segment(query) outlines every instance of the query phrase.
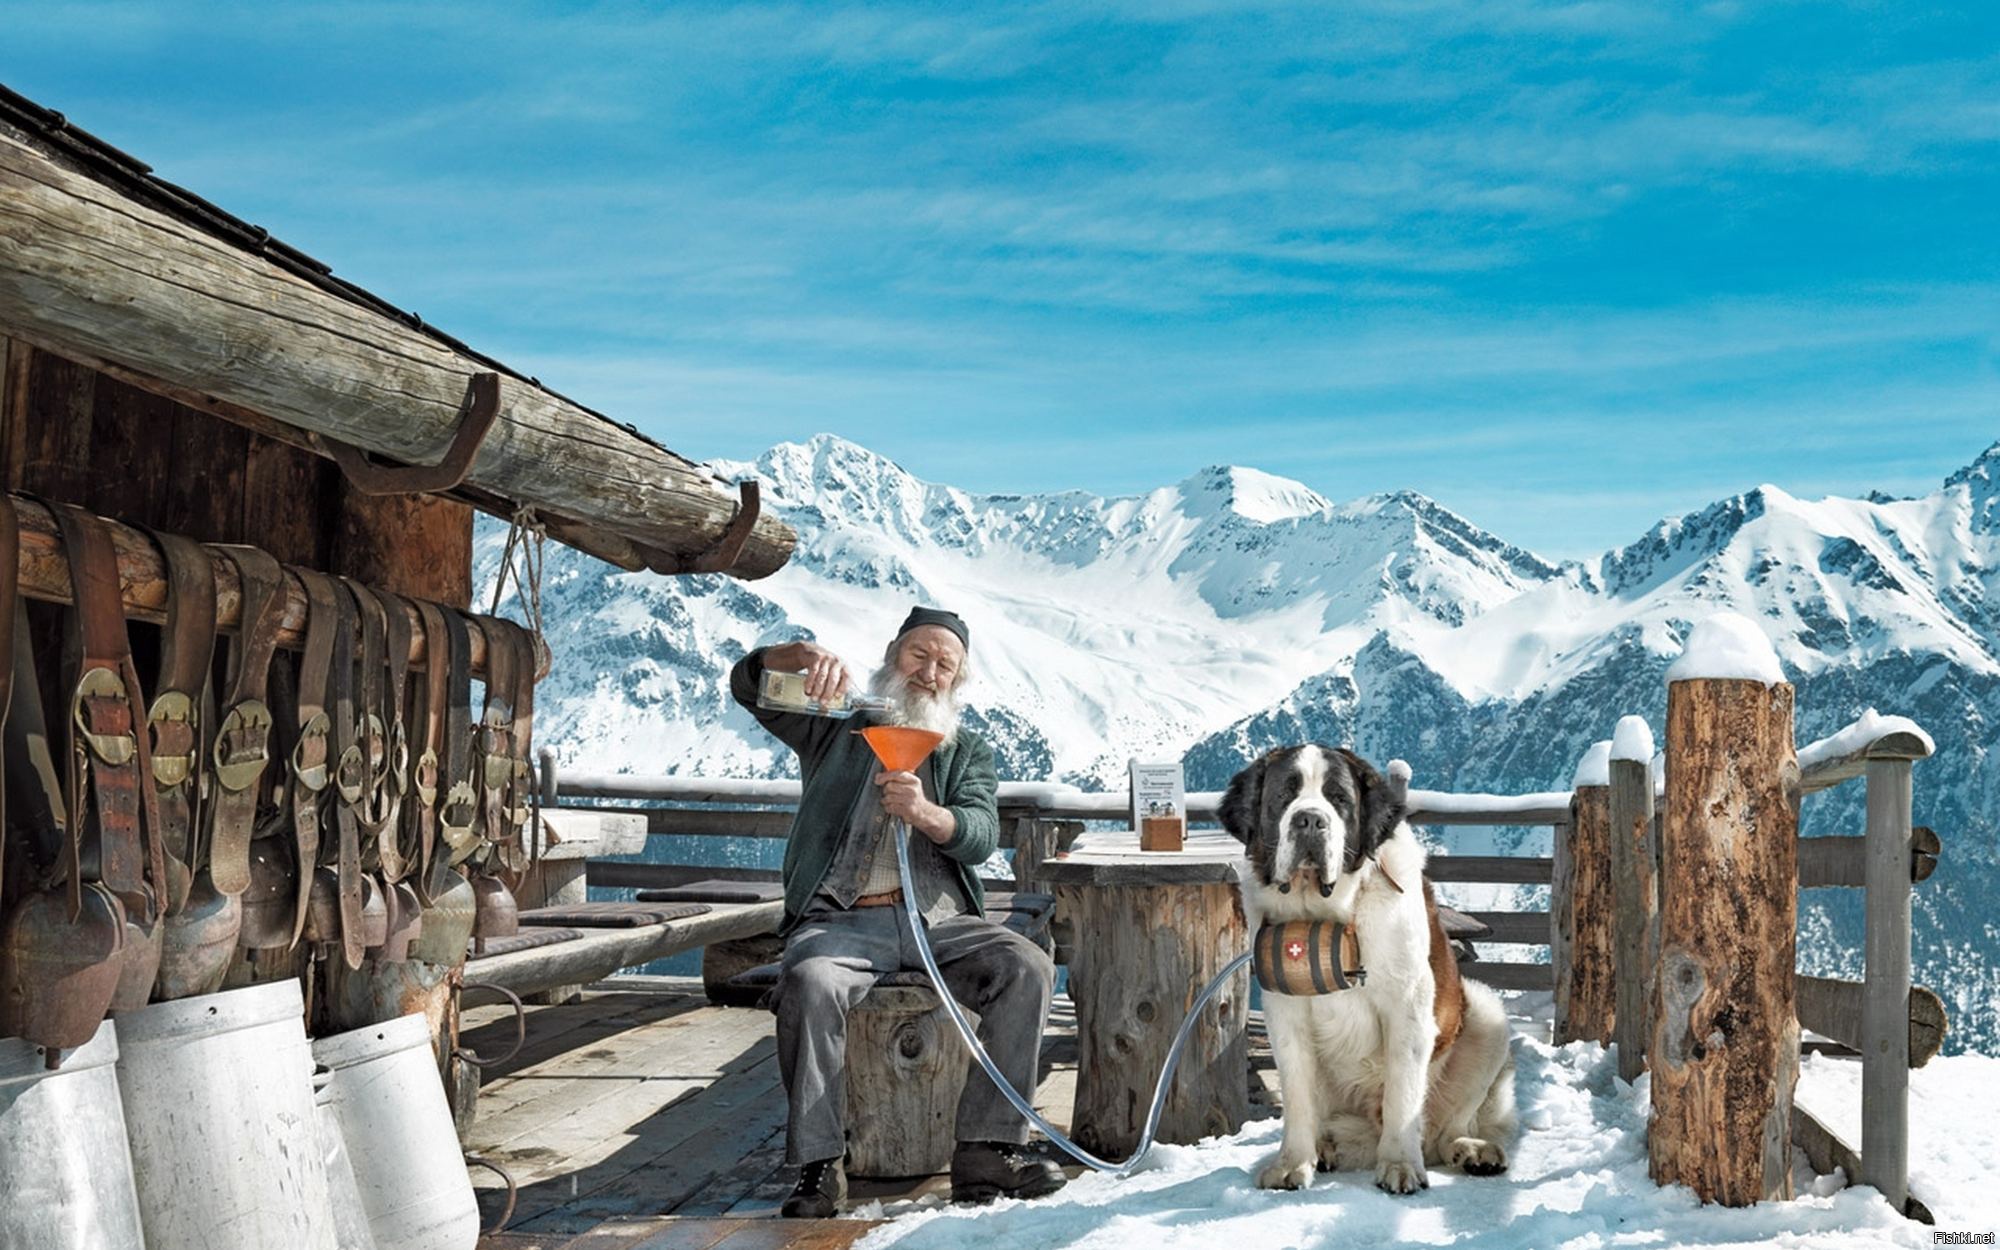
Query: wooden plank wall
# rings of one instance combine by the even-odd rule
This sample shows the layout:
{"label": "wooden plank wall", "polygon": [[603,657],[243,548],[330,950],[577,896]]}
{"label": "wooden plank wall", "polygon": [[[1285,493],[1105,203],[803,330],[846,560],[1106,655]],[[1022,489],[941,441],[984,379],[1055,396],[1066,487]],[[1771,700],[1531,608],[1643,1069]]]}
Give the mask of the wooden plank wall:
{"label": "wooden plank wall", "polygon": [[471,509],[455,502],[427,497],[368,497],[350,489],[332,462],[15,340],[0,339],[6,379],[0,386],[0,479],[7,489],[78,504],[106,516],[212,542],[252,542],[286,563],[344,574],[389,590],[464,607],[471,598]]}

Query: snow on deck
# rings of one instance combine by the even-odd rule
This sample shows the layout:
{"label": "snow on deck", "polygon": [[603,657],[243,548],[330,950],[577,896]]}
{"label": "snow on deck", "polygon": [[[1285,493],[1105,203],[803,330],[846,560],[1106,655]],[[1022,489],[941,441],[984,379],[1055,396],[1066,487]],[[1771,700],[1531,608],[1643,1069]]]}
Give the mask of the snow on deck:
{"label": "snow on deck", "polygon": [[[1795,1199],[1743,1209],[1702,1206],[1685,1187],[1659,1188],[1648,1177],[1646,1151],[1647,1077],[1629,1086],[1617,1078],[1615,1053],[1603,1046],[1578,1042],[1561,1048],[1517,1035],[1518,1090],[1523,1126],[1508,1176],[1484,1179],[1433,1169],[1431,1189],[1402,1199],[1376,1191],[1367,1172],[1320,1175],[1305,1192],[1257,1190],[1253,1176],[1279,1142],[1279,1120],[1256,1120],[1234,1135],[1193,1146],[1157,1147],[1146,1169],[1121,1182],[1086,1173],[1049,1199],[959,1209],[935,1203],[867,1204],[852,1215],[893,1219],[856,1244],[866,1250],[1035,1250],[1042,1247],[1165,1250],[1339,1248],[1385,1244],[1563,1248],[1784,1246],[1796,1250],[1931,1246],[1933,1229],[1900,1218],[1874,1190],[1816,1177],[1795,1151]],[[1912,1185],[1937,1216],[1940,1230],[2000,1230],[2000,1185],[1994,1185],[1992,1163],[2000,1146],[2000,1058],[1941,1058],[1914,1074]],[[1800,1100],[1841,1127],[1836,1105],[1849,1085],[1858,1100],[1859,1064],[1813,1056],[1803,1064]]]}

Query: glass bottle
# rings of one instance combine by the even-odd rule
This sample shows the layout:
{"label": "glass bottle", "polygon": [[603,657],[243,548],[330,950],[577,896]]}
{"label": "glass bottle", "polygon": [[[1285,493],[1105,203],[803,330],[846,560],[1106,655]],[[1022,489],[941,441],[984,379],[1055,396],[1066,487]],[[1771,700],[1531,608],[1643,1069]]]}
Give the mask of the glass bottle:
{"label": "glass bottle", "polygon": [[806,693],[806,674],[790,673],[766,669],[763,674],[757,701],[759,707],[771,710],[842,719],[853,716],[857,712],[887,712],[891,707],[891,701],[878,696],[849,692],[825,702],[812,699]]}

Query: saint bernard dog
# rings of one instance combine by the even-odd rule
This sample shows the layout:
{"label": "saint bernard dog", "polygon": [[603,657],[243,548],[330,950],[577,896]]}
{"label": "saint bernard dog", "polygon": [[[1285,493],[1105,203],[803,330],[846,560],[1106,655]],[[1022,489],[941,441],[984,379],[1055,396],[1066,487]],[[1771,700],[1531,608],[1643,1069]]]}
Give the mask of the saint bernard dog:
{"label": "saint bernard dog", "polygon": [[1397,1195],[1428,1187],[1427,1165],[1453,1166],[1475,1176],[1504,1172],[1516,1120],[1508,1022],[1492,989],[1461,978],[1423,871],[1427,857],[1406,822],[1401,798],[1375,769],[1349,750],[1307,745],[1270,751],[1233,778],[1218,809],[1222,826],[1245,845],[1247,863],[1240,872],[1245,917],[1253,937],[1266,922],[1329,921],[1352,927],[1365,974],[1354,988],[1311,996],[1265,993],[1263,1006],[1281,1088],[1284,1118],[1281,1148],[1257,1178],[1263,1188],[1303,1189],[1317,1170],[1373,1169],[1377,1186]]}

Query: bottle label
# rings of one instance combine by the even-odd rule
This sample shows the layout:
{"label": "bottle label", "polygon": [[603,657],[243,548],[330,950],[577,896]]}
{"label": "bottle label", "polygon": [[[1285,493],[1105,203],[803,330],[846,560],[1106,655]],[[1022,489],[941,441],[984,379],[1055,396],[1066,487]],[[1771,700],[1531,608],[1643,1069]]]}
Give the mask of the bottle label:
{"label": "bottle label", "polygon": [[786,673],[766,669],[763,675],[758,703],[768,708],[819,715],[843,716],[849,714],[846,697],[842,696],[824,704],[809,697],[806,692],[806,675],[802,673]]}

